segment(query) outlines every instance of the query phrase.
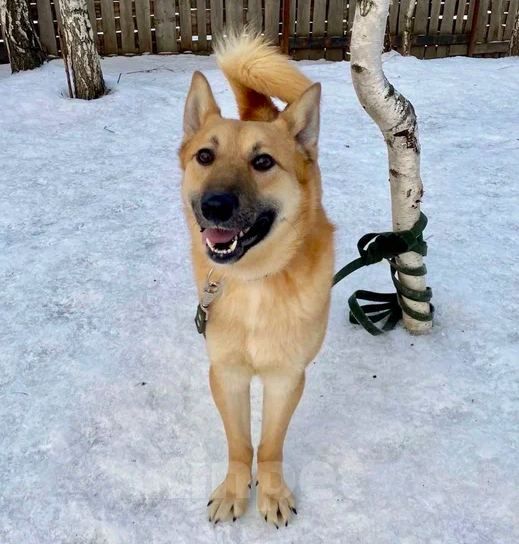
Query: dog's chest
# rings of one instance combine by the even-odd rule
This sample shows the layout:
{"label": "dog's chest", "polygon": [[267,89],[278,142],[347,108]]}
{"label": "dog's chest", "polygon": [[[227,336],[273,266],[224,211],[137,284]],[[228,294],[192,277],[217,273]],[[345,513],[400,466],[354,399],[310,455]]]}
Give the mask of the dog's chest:
{"label": "dog's chest", "polygon": [[266,282],[256,282],[241,285],[219,300],[218,317],[226,325],[222,333],[227,336],[231,342],[237,338],[243,339],[237,347],[241,349],[257,370],[273,364],[279,364],[285,361],[304,365],[308,363],[309,352],[314,351],[314,345],[319,343],[326,323],[322,318],[328,300],[324,294],[303,286],[296,287]]}

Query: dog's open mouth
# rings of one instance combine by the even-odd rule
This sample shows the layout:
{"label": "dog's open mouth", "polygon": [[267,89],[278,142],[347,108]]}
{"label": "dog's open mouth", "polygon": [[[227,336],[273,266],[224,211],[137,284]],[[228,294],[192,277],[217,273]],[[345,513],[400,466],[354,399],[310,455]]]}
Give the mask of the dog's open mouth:
{"label": "dog's open mouth", "polygon": [[250,249],[262,241],[269,233],[275,219],[275,213],[270,211],[260,214],[253,225],[242,230],[236,230],[216,228],[207,228],[202,230],[202,240],[206,245],[208,256],[214,261],[220,264],[227,264],[235,262],[239,259]]}

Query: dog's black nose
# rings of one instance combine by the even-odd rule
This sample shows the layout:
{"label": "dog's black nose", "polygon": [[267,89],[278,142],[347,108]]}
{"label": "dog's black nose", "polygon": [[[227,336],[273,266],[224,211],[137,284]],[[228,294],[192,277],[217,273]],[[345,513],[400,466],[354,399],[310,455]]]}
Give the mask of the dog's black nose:
{"label": "dog's black nose", "polygon": [[229,220],[237,209],[239,204],[238,197],[231,193],[223,193],[207,192],[202,196],[201,203],[201,207],[202,215],[207,219],[211,221],[224,222]]}

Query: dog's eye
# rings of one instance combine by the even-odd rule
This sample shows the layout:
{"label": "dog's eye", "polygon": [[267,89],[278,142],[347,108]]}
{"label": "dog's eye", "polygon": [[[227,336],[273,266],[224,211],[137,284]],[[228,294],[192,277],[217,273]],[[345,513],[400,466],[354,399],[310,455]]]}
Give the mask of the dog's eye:
{"label": "dog's eye", "polygon": [[209,149],[205,148],[203,148],[198,151],[196,155],[197,162],[202,165],[209,165],[213,163],[215,158],[213,151]]}
{"label": "dog's eye", "polygon": [[252,164],[253,168],[258,171],[266,171],[270,169],[275,165],[275,161],[269,154],[263,154],[258,156],[253,159]]}

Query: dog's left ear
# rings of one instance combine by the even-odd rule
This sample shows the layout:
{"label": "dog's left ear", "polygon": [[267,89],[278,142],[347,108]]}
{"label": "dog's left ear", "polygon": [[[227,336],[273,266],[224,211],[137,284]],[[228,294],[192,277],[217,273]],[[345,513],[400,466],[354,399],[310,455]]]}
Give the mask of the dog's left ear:
{"label": "dog's left ear", "polygon": [[318,82],[310,87],[280,115],[280,119],[284,120],[296,141],[306,154],[315,158],[319,134],[320,120],[320,108],[321,86]]}
{"label": "dog's left ear", "polygon": [[209,84],[202,72],[196,71],[193,76],[189,92],[185,104],[183,125],[184,133],[184,141],[191,139],[200,129],[205,120],[211,115],[220,115],[220,110],[215,100]]}

